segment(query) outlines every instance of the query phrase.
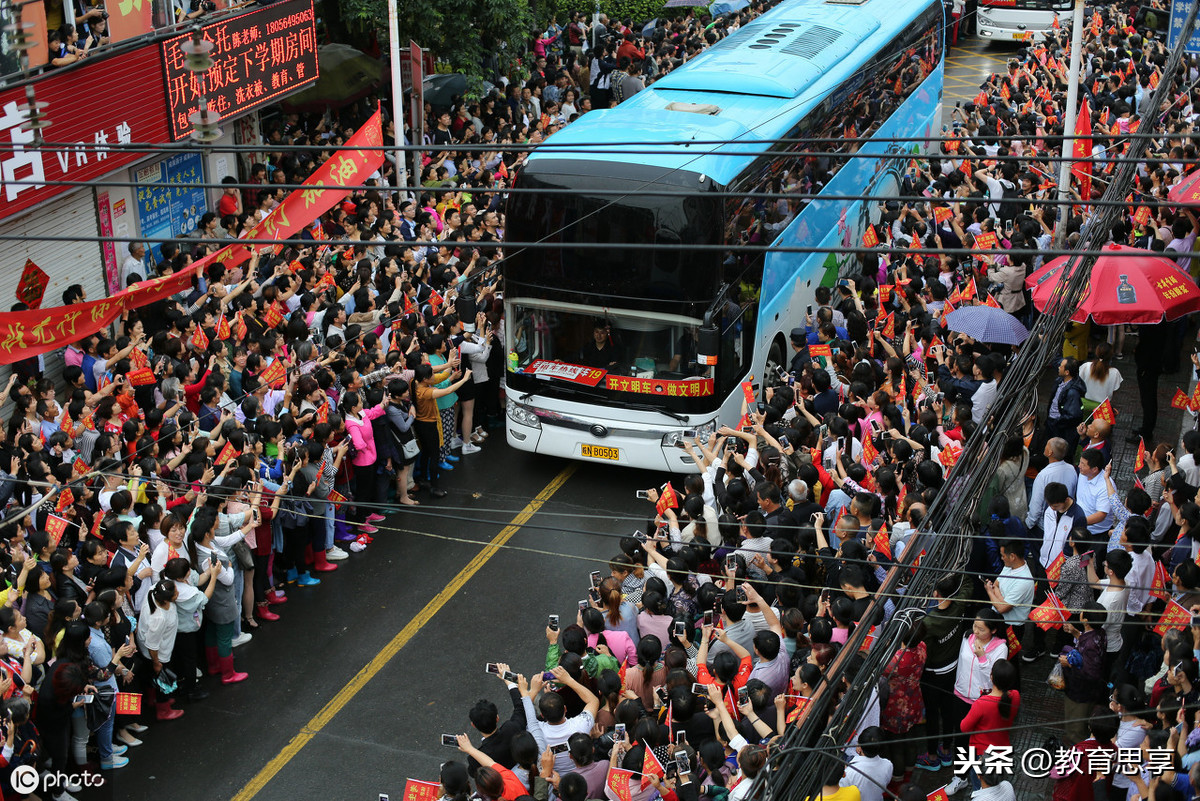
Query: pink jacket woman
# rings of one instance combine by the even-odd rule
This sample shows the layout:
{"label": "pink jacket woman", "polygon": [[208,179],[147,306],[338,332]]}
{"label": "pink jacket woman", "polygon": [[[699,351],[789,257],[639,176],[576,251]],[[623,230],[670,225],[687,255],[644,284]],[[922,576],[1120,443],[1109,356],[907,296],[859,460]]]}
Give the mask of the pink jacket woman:
{"label": "pink jacket woman", "polygon": [[346,428],[356,450],[352,463],[357,467],[363,467],[373,465],[377,457],[376,449],[371,421],[383,415],[385,410],[381,405],[361,410],[361,420],[346,414],[345,421]]}

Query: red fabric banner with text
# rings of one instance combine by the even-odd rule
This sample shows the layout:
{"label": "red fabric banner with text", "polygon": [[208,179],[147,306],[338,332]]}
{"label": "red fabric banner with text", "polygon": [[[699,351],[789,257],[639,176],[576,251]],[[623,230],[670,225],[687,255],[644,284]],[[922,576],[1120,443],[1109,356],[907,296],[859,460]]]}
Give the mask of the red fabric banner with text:
{"label": "red fabric banner with text", "polygon": [[[0,364],[9,364],[61,348],[107,327],[125,310],[139,308],[190,289],[193,276],[217,259],[232,267],[249,258],[250,247],[238,243],[195,262],[180,272],[146,281],[106,298],[85,303],[29,311],[0,313]],[[351,150],[338,153],[304,183],[313,187],[294,191],[269,215],[249,232],[247,238],[284,240],[293,236],[343,199],[348,192],[338,187],[361,184],[383,164],[382,150]],[[378,146],[382,144],[381,118],[378,110],[346,143],[353,147]]]}
{"label": "red fabric banner with text", "polygon": [[[376,148],[372,150],[346,150],[337,153],[304,182],[305,188],[293,192],[277,207],[247,232],[246,239],[286,239],[298,233],[321,215],[343,200],[347,192],[336,187],[362,185],[382,165],[384,158],[382,150],[378,149],[383,143],[380,113],[378,110],[345,144],[350,148]],[[217,254],[217,260],[232,268],[249,259],[252,251],[249,246],[233,245]]]}

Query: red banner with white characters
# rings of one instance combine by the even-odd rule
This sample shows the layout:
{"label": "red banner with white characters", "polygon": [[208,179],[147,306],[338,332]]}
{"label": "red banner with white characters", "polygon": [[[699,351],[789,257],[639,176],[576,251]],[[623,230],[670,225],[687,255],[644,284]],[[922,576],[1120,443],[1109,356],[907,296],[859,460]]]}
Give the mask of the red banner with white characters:
{"label": "red banner with white characters", "polygon": [[605,387],[610,390],[673,397],[698,397],[714,395],[715,390],[714,379],[673,380],[645,379],[608,375]]}
{"label": "red banner with white characters", "polygon": [[[363,185],[369,177],[381,167],[384,159],[382,150],[377,149],[384,143],[379,110],[345,144],[350,148],[377,148],[372,150],[345,150],[337,153],[303,183],[304,188],[294,191],[277,207],[246,234],[246,239],[286,239],[294,235],[344,199],[346,192],[342,186]],[[234,245],[217,254],[217,259],[232,269],[250,258],[251,252],[248,246]]]}
{"label": "red banner with white characters", "polygon": [[[57,349],[104,329],[125,310],[138,308],[190,289],[193,276],[217,259],[233,267],[250,257],[249,246],[239,244],[230,246],[193,263],[183,271],[146,281],[106,298],[85,303],[31,311],[0,313],[0,364],[9,364]],[[306,183],[312,187],[294,191],[269,215],[250,232],[249,238],[278,239],[282,241],[294,235],[345,197],[348,191],[341,186],[362,184],[383,162],[382,151],[351,150],[340,153],[320,168]],[[381,117],[378,111],[350,139],[350,145],[378,145],[382,143]]]}
{"label": "red banner with white characters", "polygon": [[607,373],[604,369],[585,366],[565,362],[542,360],[534,360],[522,372],[529,374],[550,377],[589,386],[597,386]]}

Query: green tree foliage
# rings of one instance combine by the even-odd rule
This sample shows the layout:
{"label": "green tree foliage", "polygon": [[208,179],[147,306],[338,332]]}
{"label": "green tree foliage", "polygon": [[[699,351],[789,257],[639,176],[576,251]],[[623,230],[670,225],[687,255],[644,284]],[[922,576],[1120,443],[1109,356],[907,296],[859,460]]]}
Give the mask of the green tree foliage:
{"label": "green tree foliage", "polygon": [[[630,19],[636,26],[655,18],[670,18],[683,17],[689,9],[685,7],[664,8],[665,0],[601,0],[600,11],[612,18],[620,20]],[[560,24],[564,24],[569,18],[570,13],[578,11],[587,14],[589,19],[596,9],[595,0],[553,0]],[[708,3],[697,1],[696,7],[708,6]]]}
{"label": "green tree foliage", "polygon": [[[536,29],[534,11],[528,0],[400,0],[398,7],[399,37],[402,47],[412,40],[432,51],[440,61],[448,63],[453,71],[465,73],[477,94],[484,79],[494,80],[495,75],[518,76],[529,38]],[[326,24],[332,39],[358,46],[373,38],[386,45],[388,31],[386,2],[397,0],[323,0]]]}

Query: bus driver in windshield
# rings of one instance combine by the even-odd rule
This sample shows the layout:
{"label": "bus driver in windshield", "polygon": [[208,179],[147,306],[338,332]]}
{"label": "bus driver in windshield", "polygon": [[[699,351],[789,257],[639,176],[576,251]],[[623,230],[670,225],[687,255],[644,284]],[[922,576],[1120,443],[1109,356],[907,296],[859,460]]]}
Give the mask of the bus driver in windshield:
{"label": "bus driver in windshield", "polygon": [[607,369],[615,367],[619,359],[616,347],[612,342],[610,326],[604,321],[598,319],[594,324],[592,341],[584,345],[580,352],[579,363],[586,366]]}

